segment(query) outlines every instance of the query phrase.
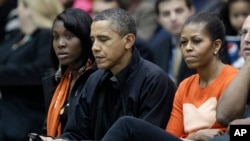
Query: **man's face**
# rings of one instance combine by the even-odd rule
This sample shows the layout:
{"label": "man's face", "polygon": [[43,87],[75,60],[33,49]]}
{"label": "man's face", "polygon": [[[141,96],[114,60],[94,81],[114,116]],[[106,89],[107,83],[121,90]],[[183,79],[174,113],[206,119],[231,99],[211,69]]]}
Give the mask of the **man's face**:
{"label": "man's face", "polygon": [[241,53],[245,60],[249,55],[250,57],[250,14],[246,19],[242,27],[241,33],[242,31],[241,40]]}
{"label": "man's face", "polygon": [[114,74],[118,71],[123,67],[124,67],[124,62],[126,62],[125,56],[128,54],[128,51],[125,46],[126,46],[126,35],[122,38],[118,33],[111,29],[112,26],[110,21],[106,20],[101,20],[103,21],[97,21],[92,23],[91,28],[91,35],[90,35],[93,42],[92,51],[96,60],[97,66],[100,69],[104,69],[108,70],[109,69]]}
{"label": "man's face", "polygon": [[165,30],[169,32],[172,36],[178,37],[180,34],[181,29],[186,19],[194,13],[194,8],[189,9],[186,4],[185,0],[171,0],[169,1],[165,1],[160,3],[159,5],[159,9],[158,22],[162,25]]}

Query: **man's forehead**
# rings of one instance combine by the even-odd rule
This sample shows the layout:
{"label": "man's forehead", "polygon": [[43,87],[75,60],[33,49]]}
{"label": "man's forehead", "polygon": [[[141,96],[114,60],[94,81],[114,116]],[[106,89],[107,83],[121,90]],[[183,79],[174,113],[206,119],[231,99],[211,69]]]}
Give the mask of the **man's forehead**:
{"label": "man's forehead", "polygon": [[111,25],[110,26],[111,22],[108,20],[103,20],[99,21],[96,21],[92,23],[91,28],[91,35],[98,35],[109,36],[109,34],[116,33],[113,29]]}

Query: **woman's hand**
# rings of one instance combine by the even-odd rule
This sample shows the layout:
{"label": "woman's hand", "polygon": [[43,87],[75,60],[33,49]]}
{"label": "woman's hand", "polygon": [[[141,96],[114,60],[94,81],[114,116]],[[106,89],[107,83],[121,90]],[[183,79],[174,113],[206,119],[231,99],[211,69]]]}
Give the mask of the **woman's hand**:
{"label": "woman's hand", "polygon": [[[41,141],[67,141],[63,139],[54,139],[51,137],[47,137],[39,135],[38,136],[40,137]],[[38,140],[35,139],[35,140],[31,138],[29,138],[29,141],[40,141]]]}
{"label": "woman's hand", "polygon": [[223,132],[219,129],[202,129],[204,130],[200,130],[196,132],[189,135],[186,139],[197,141],[204,141],[210,138],[212,138],[219,135],[221,135],[225,132]]}
{"label": "woman's hand", "polygon": [[54,139],[50,137],[39,136],[41,137],[43,141],[67,141],[63,139]]}

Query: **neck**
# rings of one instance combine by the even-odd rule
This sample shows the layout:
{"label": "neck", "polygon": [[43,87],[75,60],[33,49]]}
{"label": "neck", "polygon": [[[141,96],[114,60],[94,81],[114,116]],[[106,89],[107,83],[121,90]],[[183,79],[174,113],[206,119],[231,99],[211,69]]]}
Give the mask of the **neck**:
{"label": "neck", "polygon": [[33,23],[28,23],[24,26],[20,26],[21,31],[25,34],[27,35],[31,35],[37,28],[37,26]]}
{"label": "neck", "polygon": [[83,74],[84,69],[85,71],[85,66],[81,67],[77,69],[74,69],[70,68],[71,73],[73,77],[74,79],[74,77],[78,77]]}
{"label": "neck", "polygon": [[212,63],[211,62],[210,67],[207,67],[200,70],[197,70],[200,77],[200,85],[201,87],[205,87],[212,83],[218,76],[221,72],[222,71],[224,66],[226,66],[221,62],[219,61],[215,64],[217,65],[213,65],[216,63]]}

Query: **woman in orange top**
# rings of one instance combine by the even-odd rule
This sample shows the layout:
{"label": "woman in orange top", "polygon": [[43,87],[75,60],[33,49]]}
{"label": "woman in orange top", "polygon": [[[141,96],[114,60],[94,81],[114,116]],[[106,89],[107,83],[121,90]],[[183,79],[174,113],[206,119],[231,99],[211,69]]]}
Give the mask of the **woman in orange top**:
{"label": "woman in orange top", "polygon": [[188,67],[192,69],[196,69],[197,73],[183,80],[180,84],[175,95],[172,112],[165,131],[145,121],[129,117],[123,117],[117,121],[104,137],[102,141],[109,141],[113,140],[117,141],[126,140],[135,140],[160,141],[169,140],[173,141],[186,140],[204,140],[221,134],[227,129],[216,121],[216,107],[218,100],[225,89],[239,71],[236,68],[222,63],[218,56],[222,50],[222,45],[224,41],[225,32],[223,24],[217,15],[206,13],[200,13],[190,17],[185,23],[182,29],[181,34],[180,42],[182,54]]}

